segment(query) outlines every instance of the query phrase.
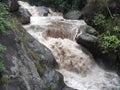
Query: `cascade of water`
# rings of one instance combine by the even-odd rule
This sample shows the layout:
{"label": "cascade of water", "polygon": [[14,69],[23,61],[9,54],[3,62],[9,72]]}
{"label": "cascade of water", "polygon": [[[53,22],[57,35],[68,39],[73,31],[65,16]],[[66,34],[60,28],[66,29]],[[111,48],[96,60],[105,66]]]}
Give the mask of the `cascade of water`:
{"label": "cascade of water", "polygon": [[[103,70],[99,67],[97,65],[94,61],[91,54],[85,49],[81,46],[77,44],[74,40],[76,34],[79,27],[87,24],[82,20],[66,20],[61,16],[51,16],[54,15],[58,15],[56,14],[52,14],[47,17],[40,16],[40,9],[39,12],[36,6],[31,6],[27,3],[25,2],[19,1],[19,3],[22,7],[27,8],[32,15],[31,19],[31,23],[29,25],[25,25],[24,28],[34,37],[39,41],[49,48],[51,50],[55,57],[57,62],[58,62],[60,68],[57,70],[63,74],[65,83],[69,86],[76,89],[81,90],[113,90],[113,88],[119,88],[120,86],[120,80],[117,74]],[[55,13],[57,12],[52,12]]]}

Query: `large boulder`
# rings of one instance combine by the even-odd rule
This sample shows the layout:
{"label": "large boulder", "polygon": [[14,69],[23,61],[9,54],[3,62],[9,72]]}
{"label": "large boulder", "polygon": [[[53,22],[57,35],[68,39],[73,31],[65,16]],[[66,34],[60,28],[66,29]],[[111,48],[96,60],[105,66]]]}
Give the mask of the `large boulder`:
{"label": "large boulder", "polygon": [[8,5],[9,9],[10,12],[14,12],[18,10],[19,9],[19,5],[17,1],[18,0],[3,0],[3,2],[4,2]]}
{"label": "large boulder", "polygon": [[44,88],[43,86],[43,90],[76,90],[74,89],[69,87],[64,84],[66,83],[62,83],[65,81],[63,81],[63,77],[61,73],[60,75],[60,73],[50,69],[47,69],[43,77],[42,77],[44,82],[43,82],[45,86]]}
{"label": "large boulder", "polygon": [[40,6],[37,8],[40,16],[48,16],[49,12],[49,9],[47,7],[43,6]]}
{"label": "large boulder", "polygon": [[[5,90],[5,88],[9,88],[9,90],[29,90],[27,89],[32,90],[34,88],[38,90],[41,88],[42,82],[41,78],[40,78],[33,61],[35,61],[31,59],[26,52],[26,48],[24,47],[23,43],[20,42],[19,38],[20,37],[11,30],[11,31],[8,30],[5,34],[0,36],[0,40],[1,44],[5,46],[7,50],[5,51],[3,57],[4,55],[2,62],[3,62],[5,66],[5,70],[3,74],[2,72],[3,77],[6,76],[9,78],[9,82],[8,80],[7,85],[4,85],[4,83],[0,84],[2,85],[0,89],[1,90]],[[20,31],[19,34],[21,34]]]}
{"label": "large boulder", "polygon": [[[42,88],[48,87],[48,88],[47,90],[52,90],[54,89],[49,89],[50,88],[52,88],[52,86],[55,86],[55,90],[61,90],[65,87],[66,87],[63,81],[63,76],[54,70],[57,64],[53,55],[49,49],[42,44],[40,43],[36,40],[21,27],[21,24],[15,22],[16,30],[7,30],[6,33],[0,35],[0,43],[6,47],[6,51],[3,54],[3,59],[1,60],[4,64],[5,65],[5,69],[4,72],[0,73],[2,74],[0,79],[1,81],[4,76],[6,81],[1,84],[0,85],[0,90],[6,90],[7,87],[10,90],[45,90]],[[41,65],[42,66],[37,66],[37,65]],[[50,87],[49,85],[50,82]],[[43,67],[44,66],[46,67]]]}
{"label": "large boulder", "polygon": [[16,12],[13,12],[12,15],[18,19],[21,23],[22,24],[29,24],[30,23],[30,19],[31,15],[27,9],[23,8],[19,8],[20,9]]}
{"label": "large boulder", "polygon": [[47,89],[52,90],[60,90],[65,87],[65,84],[63,82],[63,76],[59,73],[57,71],[57,73],[53,70],[47,70],[42,78],[43,78],[44,83],[45,85],[44,89],[47,90]]}
{"label": "large boulder", "polygon": [[3,3],[7,4],[8,8],[9,11],[15,14],[12,14],[17,17],[22,24],[26,24],[30,23],[30,18],[31,14],[29,13],[27,9],[20,7],[20,6],[17,1],[18,0],[2,0]]}
{"label": "large boulder", "polygon": [[28,10],[24,8],[20,8],[18,12],[18,18],[22,24],[26,24],[30,23],[30,19],[31,15]]}
{"label": "large boulder", "polygon": [[106,69],[111,69],[109,70],[114,69],[115,69],[113,65],[117,65],[115,64],[117,63],[120,61],[119,59],[120,57],[119,56],[114,54],[115,53],[103,53],[101,49],[98,45],[98,41],[96,40],[98,40],[96,35],[97,33],[95,29],[90,26],[84,25],[80,27],[78,31],[78,34],[77,34],[75,39],[77,43],[83,46],[90,51],[93,55],[95,59],[98,64]]}
{"label": "large boulder", "polygon": [[93,28],[92,27],[87,25],[83,25],[82,27],[81,25],[75,38],[75,39],[77,43],[82,45],[88,49],[94,48],[94,44],[96,43],[97,39],[97,37],[95,36],[97,33],[97,31]]}
{"label": "large boulder", "polygon": [[[29,44],[29,48],[32,48],[32,51],[30,51],[31,53],[30,53],[30,57],[32,55],[32,58],[37,59],[38,62],[43,65],[47,65],[48,67],[53,68],[57,67],[57,63],[52,53],[51,52],[47,47],[37,41],[37,40],[32,39],[33,37],[28,37],[31,38],[31,40]],[[33,52],[36,52],[36,53],[33,53]],[[40,52],[40,55],[39,55]],[[29,52],[29,51],[28,51]],[[38,54],[37,54],[38,53]]]}

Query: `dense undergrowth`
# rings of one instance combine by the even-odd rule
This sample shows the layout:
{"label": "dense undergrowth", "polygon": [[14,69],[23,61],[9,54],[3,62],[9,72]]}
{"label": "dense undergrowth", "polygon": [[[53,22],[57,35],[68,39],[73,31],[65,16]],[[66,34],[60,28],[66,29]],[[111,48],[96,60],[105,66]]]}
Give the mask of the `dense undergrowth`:
{"label": "dense undergrowth", "polygon": [[99,47],[102,49],[103,53],[109,53],[120,54],[120,19],[119,15],[117,16],[113,16],[113,18],[107,18],[102,14],[97,14],[99,15],[95,16],[93,21],[96,28],[97,27],[98,27],[100,35],[99,36]]}
{"label": "dense undergrowth", "polygon": [[86,0],[41,0],[43,4],[47,4],[52,5],[59,10],[63,12],[66,12],[72,10],[79,10],[83,8],[85,6]]}
{"label": "dense undergrowth", "polygon": [[[97,12],[94,12],[94,17],[89,20],[89,24],[91,25],[99,32],[97,45],[102,52],[103,56],[104,55],[110,54],[112,59],[115,55],[116,59],[116,63],[113,63],[112,68],[116,70],[118,73],[119,75],[120,73],[120,12],[118,12],[120,9],[119,4],[120,6],[120,1],[118,0],[101,0],[100,4],[99,2],[99,7]],[[109,60],[109,61],[113,61],[111,60],[113,59]],[[115,6],[112,6],[113,5]]]}
{"label": "dense undergrowth", "polygon": [[[40,5],[44,5],[49,6],[55,8],[55,9],[60,11],[64,13],[68,11],[75,10],[81,10],[85,5],[87,0],[39,0],[41,1],[37,0],[25,0],[23,1],[27,1],[31,3],[32,4]],[[37,2],[37,3],[36,4],[36,2]]]}

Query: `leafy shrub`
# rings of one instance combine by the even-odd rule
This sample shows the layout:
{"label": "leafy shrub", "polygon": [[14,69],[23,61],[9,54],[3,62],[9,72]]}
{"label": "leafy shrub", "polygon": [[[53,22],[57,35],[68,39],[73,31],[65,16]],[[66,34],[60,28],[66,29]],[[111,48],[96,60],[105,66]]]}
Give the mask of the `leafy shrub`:
{"label": "leafy shrub", "polygon": [[96,28],[99,29],[100,34],[99,37],[99,41],[98,39],[99,46],[101,49],[103,53],[113,53],[115,54],[120,53],[120,34],[119,36],[120,30],[120,23],[119,16],[114,16],[113,20],[112,18],[106,18],[103,14],[99,14],[93,18],[95,19],[93,21],[95,26],[96,24],[96,26],[100,28]]}
{"label": "leafy shrub", "polygon": [[105,53],[111,53],[109,52],[114,53],[119,53],[119,49],[118,49],[120,46],[120,40],[116,37],[118,36],[113,35],[109,35],[103,34],[99,37],[99,45],[102,49],[104,54]]}
{"label": "leafy shrub", "polygon": [[105,16],[103,14],[99,14],[95,16],[93,21],[95,25],[102,25],[100,26],[104,27],[106,23]]}
{"label": "leafy shrub", "polygon": [[6,5],[0,2],[0,17],[6,17],[4,16],[8,15],[7,9],[8,10]]}
{"label": "leafy shrub", "polygon": [[12,27],[10,23],[11,22],[9,22],[4,18],[0,17],[0,31],[1,33],[5,33],[7,28],[8,30],[10,28],[11,30]]}

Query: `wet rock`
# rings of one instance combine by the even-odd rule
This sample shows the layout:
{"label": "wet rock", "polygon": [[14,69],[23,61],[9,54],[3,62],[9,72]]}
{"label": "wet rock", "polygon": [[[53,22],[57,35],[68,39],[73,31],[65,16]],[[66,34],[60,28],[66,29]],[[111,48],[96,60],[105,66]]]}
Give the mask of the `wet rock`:
{"label": "wet rock", "polygon": [[[57,63],[53,55],[49,49],[42,44],[40,43],[36,40],[31,39],[30,43],[29,44],[29,48],[33,49],[33,52],[40,53],[41,53],[40,58],[39,60],[38,58],[39,63],[43,63],[41,64],[46,65],[49,67],[53,68],[57,67]],[[30,35],[29,38],[32,38]]]}
{"label": "wet rock", "polygon": [[[4,53],[4,58],[3,62],[5,65],[5,69],[6,67],[4,75],[7,75],[10,79],[7,86],[9,87],[9,90],[34,90],[32,89],[40,90],[40,89],[42,86],[42,81],[37,71],[33,61],[28,55],[26,51],[26,49],[22,43],[20,44],[15,41],[15,38],[19,38],[19,35],[18,35],[11,31],[7,31],[9,32],[6,32],[6,34],[1,36],[0,40],[1,44],[3,44],[7,49]],[[4,88],[0,90],[5,90]],[[20,35],[20,32],[19,33]]]}
{"label": "wet rock", "polygon": [[[22,24],[27,24],[30,23],[30,16],[32,15],[30,14],[27,9],[24,8],[19,8],[21,6],[18,4],[17,0],[3,0],[2,2],[4,3],[7,4],[8,8],[10,12],[13,12],[11,14],[13,14],[13,16],[17,17]],[[13,14],[14,13],[14,14]]]}
{"label": "wet rock", "polygon": [[59,73],[51,69],[48,69],[45,73],[43,77],[42,78],[44,82],[45,86],[44,89],[48,89],[47,88],[50,90],[63,90],[61,89],[65,87],[65,85],[63,80],[63,76]]}
{"label": "wet rock", "polygon": [[[4,34],[0,36],[0,43],[6,47],[7,49],[4,53],[4,58],[2,61],[5,65],[5,72],[1,75],[4,76],[8,76],[9,80],[6,86],[4,85],[0,85],[0,90],[4,90],[7,88],[9,88],[9,90],[44,90],[41,88],[48,87],[50,86],[46,86],[50,83],[48,82],[54,82],[55,84],[55,90],[58,90],[64,86],[63,78],[61,74],[60,74],[54,70],[57,63],[56,62],[54,58],[54,57],[49,49],[42,44],[40,43],[36,40],[30,35],[20,26],[22,24],[19,24],[17,28],[17,25],[16,28],[20,29],[14,32],[11,30],[9,30]],[[46,66],[45,73],[43,73],[43,77],[40,76],[36,66],[35,63],[38,61],[40,61],[41,64],[45,66]],[[21,35],[23,35],[26,37],[25,41],[22,37],[21,39]]]}
{"label": "wet rock", "polygon": [[78,20],[81,15],[80,11],[76,10],[72,11],[71,11],[64,15],[64,18],[74,20]]}
{"label": "wet rock", "polygon": [[40,6],[37,8],[40,15],[41,16],[48,16],[49,12],[49,9],[46,7],[44,6]]}
{"label": "wet rock", "polygon": [[78,89],[73,89],[69,87],[65,86],[67,87],[65,87],[61,90],[76,90]]}
{"label": "wet rock", "polygon": [[83,46],[90,51],[93,55],[97,63],[104,68],[107,69],[113,70],[114,65],[118,62],[116,61],[119,61],[119,57],[113,53],[102,53],[102,51],[100,47],[99,47],[97,43],[97,39],[96,34],[97,34],[96,30],[89,26],[83,25],[85,26],[81,26],[78,31],[78,34],[77,34],[75,39],[77,43]]}
{"label": "wet rock", "polygon": [[17,14],[19,20],[22,24],[26,24],[30,23],[30,19],[31,15],[28,11],[28,10],[24,8],[20,8]]}
{"label": "wet rock", "polygon": [[77,43],[82,45],[88,49],[89,49],[93,48],[95,43],[96,43],[97,39],[97,37],[95,36],[97,33],[97,31],[93,28],[92,27],[87,25],[83,25],[82,27],[81,25],[75,38],[75,39]]}
{"label": "wet rock", "polygon": [[2,86],[0,89],[1,90],[6,90],[6,88],[8,88],[8,90],[27,90],[26,84],[24,82],[21,78],[17,78],[10,80],[10,81],[7,87],[5,87],[7,86]]}

